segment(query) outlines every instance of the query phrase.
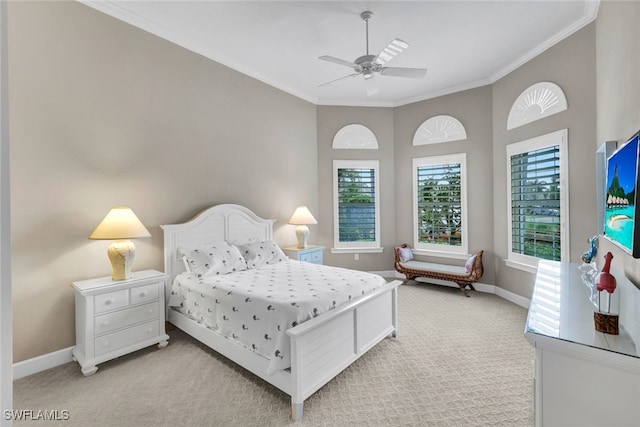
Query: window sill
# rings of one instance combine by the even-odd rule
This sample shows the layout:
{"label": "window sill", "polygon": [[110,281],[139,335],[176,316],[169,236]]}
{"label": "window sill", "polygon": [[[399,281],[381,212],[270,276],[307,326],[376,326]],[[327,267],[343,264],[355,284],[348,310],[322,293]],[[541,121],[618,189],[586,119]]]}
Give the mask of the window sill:
{"label": "window sill", "polygon": [[508,259],[504,259],[506,265],[509,267],[523,271],[533,274],[537,274],[537,267],[526,264],[519,262],[513,261]]}
{"label": "window sill", "polygon": [[331,248],[331,253],[340,254],[364,253],[382,253],[385,249],[381,247],[377,248],[368,248],[364,247],[362,248]]}

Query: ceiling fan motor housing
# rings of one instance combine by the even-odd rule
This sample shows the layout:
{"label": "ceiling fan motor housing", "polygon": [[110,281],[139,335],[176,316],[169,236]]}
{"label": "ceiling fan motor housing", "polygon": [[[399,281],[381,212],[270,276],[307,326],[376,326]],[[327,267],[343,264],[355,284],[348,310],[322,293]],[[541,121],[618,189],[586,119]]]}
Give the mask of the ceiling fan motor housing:
{"label": "ceiling fan motor housing", "polygon": [[380,67],[374,61],[377,55],[364,55],[357,58],[354,62],[358,67],[354,69],[358,72],[365,70],[376,70],[376,66]]}

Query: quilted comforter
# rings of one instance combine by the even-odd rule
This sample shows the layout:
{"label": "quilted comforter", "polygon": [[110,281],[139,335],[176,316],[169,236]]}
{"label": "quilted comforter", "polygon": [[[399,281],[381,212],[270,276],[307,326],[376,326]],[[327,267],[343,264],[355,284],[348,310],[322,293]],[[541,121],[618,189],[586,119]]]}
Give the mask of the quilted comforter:
{"label": "quilted comforter", "polygon": [[364,272],[290,260],[275,264],[219,276],[205,276],[197,279],[187,271],[175,277],[169,304],[196,321],[270,360],[268,373],[290,367],[290,349],[289,338],[285,331],[292,327],[384,286],[386,282],[381,276]]}

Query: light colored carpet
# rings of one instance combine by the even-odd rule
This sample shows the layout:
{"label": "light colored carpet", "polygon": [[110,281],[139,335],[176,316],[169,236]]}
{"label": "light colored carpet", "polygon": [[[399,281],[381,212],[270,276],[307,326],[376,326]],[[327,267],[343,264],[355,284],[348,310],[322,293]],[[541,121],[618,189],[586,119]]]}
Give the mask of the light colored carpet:
{"label": "light colored carpet", "polygon": [[14,409],[69,411],[70,420],[44,423],[40,421],[14,422],[16,426],[39,425],[84,426],[285,426],[533,426],[533,350],[522,336],[527,310],[493,295],[471,292],[471,298],[464,298],[456,288],[411,284],[399,287],[399,338],[383,341],[306,401],[302,422],[290,422],[290,402],[288,396],[177,330],[171,331],[170,345],[160,351],[154,346],[100,365],[97,374],[84,378],[77,364],[70,363],[14,382]]}

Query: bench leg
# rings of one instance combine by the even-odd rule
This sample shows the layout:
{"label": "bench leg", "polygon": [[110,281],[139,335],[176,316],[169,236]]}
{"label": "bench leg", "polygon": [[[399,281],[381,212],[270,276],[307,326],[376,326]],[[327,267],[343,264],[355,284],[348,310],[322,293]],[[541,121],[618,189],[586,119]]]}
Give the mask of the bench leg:
{"label": "bench leg", "polygon": [[413,276],[405,275],[405,279],[403,283],[403,285],[404,285],[408,284],[411,280],[415,280],[417,276]]}
{"label": "bench leg", "polygon": [[[460,289],[465,297],[470,297],[470,296],[466,288],[467,284],[464,284],[458,283],[458,285]],[[473,290],[473,286],[472,285],[468,285],[472,288]]]}

